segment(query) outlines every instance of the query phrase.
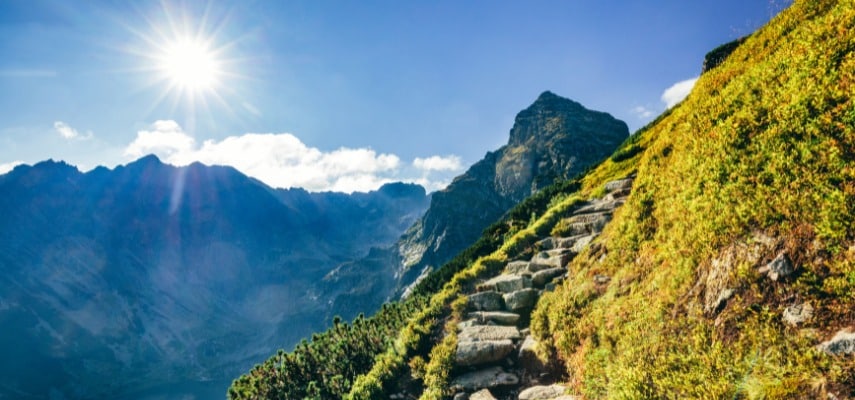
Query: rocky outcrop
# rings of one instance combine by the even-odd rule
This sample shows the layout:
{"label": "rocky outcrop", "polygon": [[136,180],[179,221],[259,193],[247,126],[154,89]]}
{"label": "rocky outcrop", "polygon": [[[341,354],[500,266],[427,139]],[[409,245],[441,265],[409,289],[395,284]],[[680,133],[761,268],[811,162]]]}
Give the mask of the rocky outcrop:
{"label": "rocky outcrop", "polygon": [[[555,361],[542,359],[537,352],[538,342],[530,335],[527,326],[530,312],[542,293],[541,289],[560,282],[567,272],[567,263],[600,234],[615,208],[623,203],[623,198],[629,194],[633,180],[629,178],[607,183],[608,196],[601,200],[594,200],[581,205],[571,212],[567,220],[580,222],[603,221],[592,225],[585,235],[545,238],[537,242],[537,247],[545,250],[533,255],[530,260],[509,261],[498,276],[485,278],[476,288],[482,291],[468,294],[469,309],[494,309],[494,311],[469,312],[467,320],[458,324],[456,366],[451,388],[456,392],[454,398],[517,399],[550,399],[575,400],[575,396],[565,394],[565,387],[556,383],[558,369]],[[608,285],[612,279],[606,275],[595,275],[594,280],[597,285]]]}
{"label": "rocky outcrop", "polygon": [[486,227],[521,200],[558,179],[569,179],[611,154],[629,135],[626,124],[605,113],[588,110],[578,103],[545,91],[532,105],[518,114],[507,145],[494,152],[489,153],[464,174],[456,178],[445,190],[435,193],[428,211],[402,238],[397,248],[402,260],[399,284],[403,287],[410,284],[426,268],[439,266],[475,241]]}

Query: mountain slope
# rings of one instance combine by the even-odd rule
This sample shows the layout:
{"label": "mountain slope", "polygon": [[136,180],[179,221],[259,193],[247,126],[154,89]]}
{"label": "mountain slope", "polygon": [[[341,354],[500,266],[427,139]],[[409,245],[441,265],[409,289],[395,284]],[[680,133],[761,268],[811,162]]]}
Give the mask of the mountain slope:
{"label": "mountain slope", "polygon": [[[855,2],[843,1],[798,1],[733,51],[726,61],[702,76],[688,99],[642,134],[638,143],[645,148],[636,165],[604,165],[590,177],[589,193],[601,178],[618,170],[638,169],[635,187],[624,209],[607,228],[599,245],[573,262],[567,284],[540,303],[535,334],[555,348],[567,371],[573,390],[591,398],[680,396],[686,398],[819,398],[852,395],[854,366],[850,357],[833,357],[815,347],[852,325],[852,281],[855,252],[852,227],[855,222],[855,169],[855,103],[852,99],[855,64]],[[591,284],[593,274],[609,275],[612,283],[602,289]]]}
{"label": "mountain slope", "polygon": [[[401,314],[407,321],[376,324],[397,330],[393,338],[384,330],[385,347],[372,350],[374,362],[346,372],[329,366],[339,365],[338,356],[325,351],[332,345],[323,339],[269,360],[232,384],[230,398],[270,398],[289,392],[296,398],[388,398],[438,399],[478,391],[480,398],[517,398],[519,384],[561,382],[562,386],[536,389],[554,398],[564,390],[587,399],[614,398],[849,398],[855,391],[855,330],[853,314],[855,281],[855,104],[851,97],[855,75],[855,1],[798,1],[734,49],[723,62],[704,73],[688,98],[627,141],[613,156],[578,181],[550,189],[551,201],[528,199],[518,206],[535,212],[535,218],[515,214],[492,226],[476,244],[427,278],[402,306],[424,305]],[[521,310],[514,328],[483,329],[481,346],[465,339],[486,315],[470,311],[487,307],[500,275],[505,286],[517,281],[528,294],[525,278],[512,276],[541,257],[539,252],[559,242],[577,244],[579,230],[594,224],[603,232],[587,245],[557,253],[568,272],[552,293],[545,289],[530,318],[531,336],[523,340],[519,329],[530,325]],[[609,217],[581,217],[583,208],[617,200],[616,192],[629,197]],[[353,343],[374,337],[362,321],[341,343]],[[533,372],[532,350],[547,371],[543,378]],[[494,308],[510,307],[508,298],[501,295]],[[633,176],[631,189],[613,180]],[[289,374],[311,366],[312,375]],[[477,363],[470,354],[483,355]]]}
{"label": "mountain slope", "polygon": [[391,184],[366,194],[310,193],[300,190],[274,190],[230,168],[195,165],[179,168],[168,166],[151,156],[112,170],[99,168],[84,174],[64,163],[48,162],[19,167],[0,177],[0,273],[0,355],[0,396],[45,398],[61,394],[71,398],[136,397],[140,389],[153,396],[159,386],[168,394],[175,386],[197,381],[224,388],[228,377],[287,342],[293,343],[326,324],[327,304],[312,297],[321,278],[339,262],[363,256],[371,246],[390,244],[428,205],[424,190],[414,185]]}
{"label": "mountain slope", "polygon": [[394,247],[374,250],[367,258],[343,265],[325,278],[326,290],[322,297],[335,299],[342,316],[352,319],[359,311],[374,310],[387,298],[396,297],[419,277],[442,265],[478,239],[483,230],[523,199],[557,181],[571,178],[608,156],[628,135],[626,124],[605,113],[586,109],[578,103],[547,91],[541,94],[534,103],[517,115],[507,145],[489,153],[452,182],[447,188],[433,194],[430,206],[424,215],[411,226]]}

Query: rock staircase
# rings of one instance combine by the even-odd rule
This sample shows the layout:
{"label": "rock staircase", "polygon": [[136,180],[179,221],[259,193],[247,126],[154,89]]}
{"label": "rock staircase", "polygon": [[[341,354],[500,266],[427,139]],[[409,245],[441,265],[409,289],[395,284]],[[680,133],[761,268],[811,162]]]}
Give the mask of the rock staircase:
{"label": "rock staircase", "polygon": [[[530,314],[543,291],[550,291],[567,276],[567,264],[597,237],[611,218],[613,211],[622,204],[630,191],[634,179],[630,178],[610,182],[605,185],[607,196],[584,203],[561,222],[569,236],[565,237],[547,237],[536,243],[538,251],[529,261],[510,261],[501,274],[485,280],[476,286],[476,292],[468,294],[468,319],[459,324],[458,344],[451,387],[455,393],[454,400],[495,400],[504,399],[537,400],[571,400],[577,397],[564,394],[565,387],[557,383],[556,366],[544,364],[535,354],[537,343],[529,332]],[[592,278],[599,284],[607,283],[610,277],[598,275]]]}

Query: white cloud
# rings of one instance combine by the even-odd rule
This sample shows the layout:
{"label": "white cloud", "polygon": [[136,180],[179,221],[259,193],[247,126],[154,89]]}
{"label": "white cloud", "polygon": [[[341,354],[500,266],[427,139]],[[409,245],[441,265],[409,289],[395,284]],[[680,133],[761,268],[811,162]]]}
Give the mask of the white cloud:
{"label": "white cloud", "polygon": [[458,171],[462,169],[462,165],[460,157],[453,155],[443,157],[434,155],[426,158],[420,158],[418,157],[413,160],[413,165],[420,170],[429,171]]}
{"label": "white cloud", "polygon": [[665,103],[667,108],[671,108],[689,95],[698,78],[696,77],[691,79],[681,81],[674,84],[665,90],[661,96],[661,100]]}
{"label": "white cloud", "polygon": [[23,161],[11,161],[13,162],[4,163],[0,163],[0,175],[6,174],[12,170],[17,166],[23,164]]}
{"label": "white cloud", "polygon": [[643,106],[637,106],[630,110],[633,114],[634,114],[640,119],[647,119],[653,116],[654,115],[653,111]]}
{"label": "white cloud", "polygon": [[90,131],[85,134],[86,135],[81,135],[77,130],[73,128],[69,125],[61,121],[54,121],[54,129],[64,138],[70,140],[74,139],[81,140],[86,140],[90,139],[95,135]]}
{"label": "white cloud", "polygon": [[192,151],[196,143],[194,138],[184,133],[180,126],[174,121],[168,120],[158,120],[152,126],[152,130],[148,131],[139,131],[136,138],[130,145],[126,147],[124,154],[135,159],[149,154],[155,154],[164,159],[168,159],[176,155],[180,155]]}
{"label": "white cloud", "polygon": [[[439,182],[427,180],[425,176],[414,178],[402,176],[405,165],[397,155],[377,152],[369,148],[342,148],[327,152],[308,146],[295,136],[288,133],[251,133],[227,137],[221,140],[206,140],[200,145],[174,121],[157,121],[150,130],[139,131],[136,138],[125,150],[125,156],[135,159],[148,154],[155,154],[164,161],[176,165],[186,165],[196,161],[211,165],[228,165],[271,186],[280,188],[301,187],[311,191],[331,191],[348,192],[373,190],[385,183],[396,181],[416,182],[422,180],[430,185],[424,185],[428,190],[437,189]],[[456,156],[442,157],[435,156],[417,160],[436,169],[461,164]]]}

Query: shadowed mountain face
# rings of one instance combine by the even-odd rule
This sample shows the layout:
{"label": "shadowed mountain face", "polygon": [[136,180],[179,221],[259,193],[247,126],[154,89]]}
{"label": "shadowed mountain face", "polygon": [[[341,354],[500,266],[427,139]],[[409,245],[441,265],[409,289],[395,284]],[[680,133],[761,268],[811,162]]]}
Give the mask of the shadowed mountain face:
{"label": "shadowed mountain face", "polygon": [[[325,299],[319,299],[317,285],[333,266],[365,255],[370,247],[390,244],[423,213],[429,199],[419,185],[389,184],[374,192],[349,195],[334,193],[309,193],[302,190],[274,190],[228,167],[209,167],[198,164],[176,169],[150,156],[114,170],[99,168],[84,174],[69,165],[50,161],[18,168],[0,178],[0,362],[0,398],[154,398],[188,382],[211,381],[220,397],[231,378],[282,346],[288,348],[310,332],[324,326],[326,316],[335,313]],[[199,387],[188,392],[200,396]]]}
{"label": "shadowed mountain face", "polygon": [[457,178],[445,189],[433,194],[430,206],[424,216],[411,226],[394,247],[374,251],[365,259],[343,265],[325,279],[328,290],[326,297],[336,298],[336,302],[353,305],[356,300],[358,305],[352,307],[352,313],[342,312],[345,317],[352,317],[357,310],[374,309],[387,297],[399,294],[420,275],[443,264],[475,241],[487,226],[497,220],[516,203],[558,180],[573,177],[611,154],[629,135],[626,124],[606,113],[588,110],[578,103],[545,91],[532,105],[517,115],[508,144],[486,156]]}

